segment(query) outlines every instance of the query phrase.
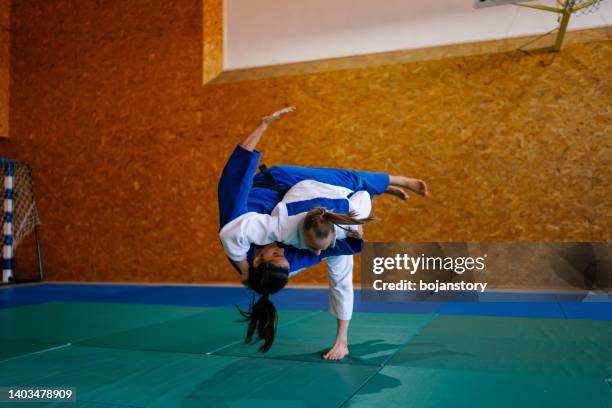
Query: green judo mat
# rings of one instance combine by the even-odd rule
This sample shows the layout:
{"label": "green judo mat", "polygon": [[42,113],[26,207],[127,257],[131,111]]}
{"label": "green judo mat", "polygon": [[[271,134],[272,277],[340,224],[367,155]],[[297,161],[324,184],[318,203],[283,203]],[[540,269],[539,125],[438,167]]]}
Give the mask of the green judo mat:
{"label": "green judo mat", "polygon": [[281,310],[276,342],[267,354],[256,353],[256,346],[242,344],[246,328],[235,309],[104,303],[55,302],[0,310],[0,387],[75,387],[76,403],[5,403],[0,406],[21,407],[252,407],[337,407],[341,406],[442,407],[515,407],[519,406],[592,407],[612,407],[612,321],[497,317],[441,316],[430,314],[384,313],[355,313],[350,328],[350,356],[339,362],[324,361],[319,357],[333,342],[336,321],[328,312],[313,310]]}
{"label": "green judo mat", "polygon": [[6,309],[0,311],[0,340],[2,344],[0,351],[0,359],[74,342],[96,336],[136,327],[141,327],[156,323],[175,319],[185,316],[201,313],[203,308],[148,305],[92,303],[62,302],[52,302],[43,304]]}

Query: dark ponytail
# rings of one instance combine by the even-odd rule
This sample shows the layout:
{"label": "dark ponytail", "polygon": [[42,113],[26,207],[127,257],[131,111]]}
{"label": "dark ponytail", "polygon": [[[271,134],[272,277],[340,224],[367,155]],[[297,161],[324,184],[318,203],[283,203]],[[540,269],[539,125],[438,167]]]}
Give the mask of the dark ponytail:
{"label": "dark ponytail", "polygon": [[237,307],[244,320],[249,322],[245,342],[247,344],[253,342],[255,333],[257,334],[255,341],[263,340],[263,344],[258,351],[264,353],[270,349],[274,341],[278,320],[278,315],[275,306],[269,299],[269,295],[277,292],[287,284],[289,269],[266,264],[262,262],[257,268],[250,267],[248,281],[249,287],[262,296],[255,302],[255,294],[253,294],[249,310],[245,311]]}
{"label": "dark ponytail", "polygon": [[264,353],[270,349],[274,341],[278,318],[276,308],[270,300],[268,295],[262,295],[256,303],[254,294],[248,312],[238,308],[240,314],[244,317],[244,321],[248,321],[249,323],[245,340],[246,344],[252,343],[255,332],[257,332],[257,336],[256,341],[263,340],[263,344],[257,351]]}

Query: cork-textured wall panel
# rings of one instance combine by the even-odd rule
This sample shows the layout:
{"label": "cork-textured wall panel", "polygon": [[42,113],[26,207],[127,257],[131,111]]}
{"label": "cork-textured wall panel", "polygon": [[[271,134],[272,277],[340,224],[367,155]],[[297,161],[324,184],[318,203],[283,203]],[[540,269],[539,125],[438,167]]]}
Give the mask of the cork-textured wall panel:
{"label": "cork-textured wall panel", "polygon": [[10,4],[10,0],[0,0],[0,137],[7,137],[9,134],[9,108],[10,86]]}
{"label": "cork-textured wall panel", "polygon": [[208,83],[221,73],[223,66],[223,0],[202,0],[203,4],[203,11],[202,15],[203,21],[202,29],[203,37],[203,84]]}
{"label": "cork-textured wall panel", "polygon": [[[202,0],[160,2],[71,0],[43,2],[22,0],[13,5],[12,138],[0,143],[0,154],[19,157],[33,165],[41,219],[42,242],[48,279],[69,280],[202,282],[236,280],[218,242],[217,179],[232,148],[267,114],[285,105],[296,105],[299,110],[271,126],[260,145],[267,165],[280,163],[367,169],[424,178],[429,184],[431,196],[402,202],[389,197],[375,198],[374,213],[382,220],[366,229],[367,239],[378,241],[610,241],[612,206],[611,142],[612,128],[612,40],[569,45],[559,54],[526,55],[518,52],[475,56],[202,86]],[[322,267],[302,273],[295,282],[326,282]],[[18,268],[34,270],[34,260],[25,249],[17,252]]]}

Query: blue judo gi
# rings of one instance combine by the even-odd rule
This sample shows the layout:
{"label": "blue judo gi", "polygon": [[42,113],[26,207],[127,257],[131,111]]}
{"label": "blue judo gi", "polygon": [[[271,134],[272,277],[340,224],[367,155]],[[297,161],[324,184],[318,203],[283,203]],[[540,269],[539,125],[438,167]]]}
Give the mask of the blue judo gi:
{"label": "blue judo gi", "polygon": [[[220,221],[220,228],[240,216],[248,212],[270,214],[282,198],[279,192],[271,188],[253,186],[267,183],[264,173],[256,173],[261,153],[257,151],[250,151],[238,145],[230,157],[222,173],[218,187],[218,194]],[[373,197],[386,191],[389,184],[389,175],[385,173],[378,173],[330,168],[313,168],[283,165],[270,167],[269,171],[278,185],[286,190],[302,180],[313,180],[328,184],[344,187],[354,191],[366,190]],[[351,255],[360,253],[363,247],[363,240],[348,237],[345,239],[336,241],[336,245],[323,251],[318,255],[307,250],[286,246],[284,252],[290,266],[290,271],[297,271],[317,264],[324,258],[342,255]],[[307,211],[316,207],[323,206],[333,211],[334,203],[322,199],[302,202],[301,211]],[[253,244],[247,256],[249,264],[254,257],[257,246]]]}

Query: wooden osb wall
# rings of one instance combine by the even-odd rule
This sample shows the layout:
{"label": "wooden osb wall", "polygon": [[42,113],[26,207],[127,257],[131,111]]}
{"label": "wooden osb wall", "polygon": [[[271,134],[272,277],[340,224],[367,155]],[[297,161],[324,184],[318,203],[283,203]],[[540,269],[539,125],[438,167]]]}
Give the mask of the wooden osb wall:
{"label": "wooden osb wall", "polygon": [[[612,40],[572,45],[557,55],[494,54],[207,86],[202,87],[202,0],[103,2],[77,0],[48,2],[22,0],[13,5],[12,138],[0,143],[0,152],[32,162],[39,201],[44,254],[48,278],[66,280],[199,282],[235,280],[235,274],[224,257],[217,238],[218,220],[215,183],[232,148],[268,113],[294,103],[299,110],[271,127],[261,144],[265,162],[368,169],[425,178],[432,194],[427,198],[413,197],[407,204],[388,197],[377,198],[373,208],[382,221],[366,230],[371,241],[609,241],[612,237],[611,151],[612,119]],[[299,282],[325,282],[324,270],[318,267],[295,278]],[[33,258],[24,244],[17,256],[19,269],[33,269]]]}
{"label": "wooden osb wall", "polygon": [[203,84],[207,83],[214,79],[222,72],[223,66],[223,0],[202,0],[203,6],[203,21],[202,30],[203,34],[202,38],[203,50]]}
{"label": "wooden osb wall", "polygon": [[9,76],[10,68],[10,0],[0,0],[0,138],[9,136],[9,110],[10,80]]}

